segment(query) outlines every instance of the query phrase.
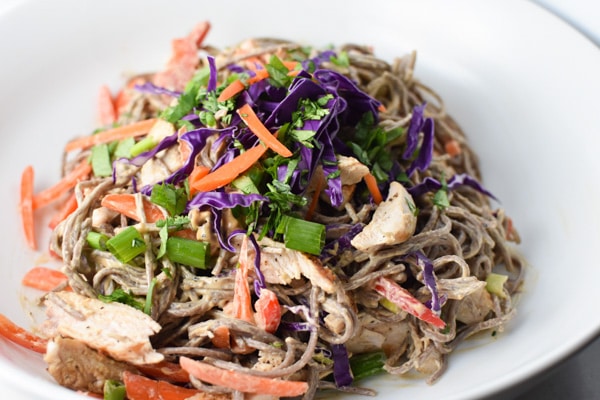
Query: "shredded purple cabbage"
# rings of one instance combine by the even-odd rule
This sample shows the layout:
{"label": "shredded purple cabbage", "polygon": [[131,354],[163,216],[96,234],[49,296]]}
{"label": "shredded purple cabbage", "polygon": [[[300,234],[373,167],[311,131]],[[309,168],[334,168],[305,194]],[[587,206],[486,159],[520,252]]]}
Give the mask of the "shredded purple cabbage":
{"label": "shredded purple cabbage", "polygon": [[178,91],[169,90],[163,87],[158,86],[150,82],[145,82],[143,85],[135,84],[134,89],[140,92],[144,93],[162,95],[167,95],[173,97],[179,97],[182,93]]}
{"label": "shredded purple cabbage", "polygon": [[334,363],[333,368],[333,374],[336,386],[339,387],[346,387],[351,385],[353,381],[353,377],[351,371],[348,353],[346,348],[344,344],[332,344],[331,349]]}
{"label": "shredded purple cabbage", "polygon": [[215,58],[214,57],[209,55],[207,58],[208,63],[209,67],[209,79],[207,85],[207,89],[206,89],[208,93],[215,91],[217,87],[217,76],[218,72],[216,66]]}
{"label": "shredded purple cabbage", "polygon": [[221,210],[225,208],[233,208],[237,206],[248,207],[255,201],[269,201],[266,197],[256,194],[229,193],[214,191],[202,192],[198,193],[188,202],[187,207],[188,211],[195,208],[199,208],[203,206],[209,206],[213,208]]}
{"label": "shredded purple cabbage", "polygon": [[[465,173],[461,174],[457,174],[451,177],[447,182],[447,186],[448,190],[453,190],[461,186],[468,186],[493,199],[498,200],[495,196],[481,185],[475,178]],[[432,177],[426,177],[422,182],[412,187],[407,189],[411,196],[417,197],[426,193],[440,190],[443,186],[440,181]]]}
{"label": "shredded purple cabbage", "polygon": [[402,157],[407,160],[411,159],[417,149],[419,138],[419,134],[423,132],[423,138],[420,149],[418,154],[411,164],[406,172],[407,176],[411,176],[416,169],[422,171],[426,170],[431,162],[433,155],[434,133],[434,123],[433,118],[424,118],[424,110],[427,103],[423,103],[422,105],[414,107],[406,138],[406,147]]}
{"label": "shredded purple cabbage", "polygon": [[412,254],[417,258],[417,263],[422,266],[423,270],[423,277],[424,283],[427,288],[430,292],[432,296],[431,301],[431,310],[439,315],[441,308],[440,298],[438,294],[437,287],[437,282],[435,278],[434,269],[432,262],[420,251],[418,251]]}

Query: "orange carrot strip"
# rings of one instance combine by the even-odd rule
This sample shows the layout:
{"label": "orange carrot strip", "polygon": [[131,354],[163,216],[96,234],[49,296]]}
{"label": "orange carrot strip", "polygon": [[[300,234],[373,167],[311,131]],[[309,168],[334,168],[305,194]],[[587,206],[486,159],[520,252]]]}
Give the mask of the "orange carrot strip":
{"label": "orange carrot strip", "polygon": [[287,67],[290,71],[294,70],[299,64],[299,62],[297,61],[282,61],[283,65]]}
{"label": "orange carrot strip", "polygon": [[383,113],[388,111],[387,110],[387,109],[383,103],[381,103],[378,107],[378,111]]}
{"label": "orange carrot strip", "polygon": [[[202,399],[205,393],[198,390],[177,386],[165,381],[150,379],[125,370],[122,375],[128,400],[184,400],[190,398],[195,398]],[[214,397],[214,399],[219,399],[220,397]],[[227,397],[222,397],[224,399]]]}
{"label": "orange carrot strip", "polygon": [[319,177],[317,181],[314,193],[308,208],[305,216],[305,220],[310,221],[317,207],[320,195],[324,187],[324,180]]}
{"label": "orange carrot strip", "polygon": [[451,139],[444,144],[444,149],[447,154],[452,157],[459,155],[462,151],[460,144],[456,140],[452,139]]}
{"label": "orange carrot strip", "polygon": [[60,271],[42,266],[36,266],[28,271],[24,276],[21,283],[25,286],[44,291],[50,291],[68,282],[68,277]]}
{"label": "orange carrot strip", "polygon": [[101,126],[110,126],[115,122],[117,118],[117,114],[115,100],[112,95],[107,85],[102,85],[99,92],[98,99],[98,121]]}
{"label": "orange carrot strip", "polygon": [[93,135],[87,136],[72,140],[65,145],[65,151],[68,152],[78,149],[83,149],[91,147],[97,144],[106,143],[130,137],[135,137],[147,134],[156,121],[157,119],[153,118],[106,130]]}
{"label": "orange carrot strip", "polygon": [[45,206],[61,197],[66,192],[76,186],[78,182],[88,176],[92,170],[91,164],[87,160],[83,160],[80,164],[66,175],[58,182],[54,185],[40,192],[33,197],[33,208],[38,209]]}
{"label": "orange carrot strip", "polygon": [[43,354],[46,352],[47,341],[31,333],[15,324],[4,315],[0,313],[0,336],[1,336],[23,347]]}
{"label": "orange carrot strip", "polygon": [[190,189],[192,193],[211,191],[224,186],[232,182],[232,181],[251,167],[263,156],[267,149],[268,148],[260,144],[242,153],[229,162],[221,166],[193,184],[190,183]]}
{"label": "orange carrot strip", "polygon": [[78,206],[77,199],[75,193],[72,193],[69,197],[65,202],[61,208],[53,217],[49,223],[49,229],[53,229],[61,222],[67,218],[70,214],[76,210]]}
{"label": "orange carrot strip", "polygon": [[370,173],[364,176],[364,180],[366,184],[368,189],[372,196],[374,201],[377,204],[379,204],[384,200],[377,184],[376,178]]}
{"label": "orange carrot strip", "polygon": [[[135,195],[131,194],[108,194],[102,199],[101,204],[102,206],[122,214],[137,221],[141,220],[140,216],[137,214],[136,201]],[[143,206],[147,222],[153,223],[166,217],[160,208],[145,198],[142,198]]]}
{"label": "orange carrot strip", "polygon": [[188,371],[191,375],[200,380],[215,385],[232,388],[232,389],[247,393],[263,394],[281,397],[293,397],[303,395],[308,389],[308,383],[301,381],[293,381],[249,375],[239,371],[222,369],[206,363],[192,360],[186,357],[180,357],[180,363],[184,370]]}
{"label": "orange carrot strip", "polygon": [[236,111],[253,133],[270,148],[277,153],[284,157],[290,157],[293,153],[279,141],[263,124],[254,112],[249,104],[245,104]]}
{"label": "orange carrot strip", "polygon": [[34,172],[33,167],[29,164],[22,173],[20,188],[20,199],[19,206],[25,237],[29,247],[36,251],[37,245],[35,234],[35,228],[33,211],[34,209],[33,183],[34,179]]}
{"label": "orange carrot strip", "polygon": [[144,374],[153,378],[164,380],[175,383],[186,383],[190,381],[189,377],[189,373],[183,370],[179,364],[164,360],[155,364],[148,364],[135,366],[137,369]]}
{"label": "orange carrot strip", "polygon": [[247,322],[254,323],[254,316],[251,303],[251,296],[248,284],[248,273],[249,269],[248,250],[248,237],[244,236],[240,249],[238,262],[238,266],[235,277],[233,303],[233,317]]}
{"label": "orange carrot strip", "polygon": [[198,182],[199,181],[210,173],[210,168],[207,167],[202,165],[199,165],[195,166],[188,178],[188,182],[191,188],[196,182]]}
{"label": "orange carrot strip", "polygon": [[269,74],[267,70],[265,69],[257,69],[255,72],[255,76],[249,78],[247,82],[249,83],[247,84],[253,84],[261,81],[268,78]]}
{"label": "orange carrot strip", "polygon": [[228,86],[224,88],[217,99],[218,102],[222,102],[227,100],[231,98],[245,89],[245,85],[243,83],[240,79],[235,79],[237,80],[232,81]]}

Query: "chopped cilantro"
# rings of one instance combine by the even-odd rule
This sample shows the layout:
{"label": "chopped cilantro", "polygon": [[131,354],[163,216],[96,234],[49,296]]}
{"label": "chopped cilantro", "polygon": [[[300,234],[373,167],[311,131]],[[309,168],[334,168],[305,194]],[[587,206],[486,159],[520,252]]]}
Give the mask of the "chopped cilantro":
{"label": "chopped cilantro", "polygon": [[115,302],[125,304],[140,310],[144,310],[144,303],[141,302],[135,299],[132,292],[126,292],[120,288],[116,288],[111,294],[107,295],[98,294],[98,299],[106,303]]}

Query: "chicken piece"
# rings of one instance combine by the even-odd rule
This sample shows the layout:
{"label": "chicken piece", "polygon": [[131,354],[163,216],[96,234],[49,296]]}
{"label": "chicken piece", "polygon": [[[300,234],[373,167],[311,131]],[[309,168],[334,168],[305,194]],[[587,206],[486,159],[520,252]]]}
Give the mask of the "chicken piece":
{"label": "chicken piece", "polygon": [[396,182],[391,182],[388,195],[384,202],[380,203],[373,214],[372,220],[367,224],[361,232],[352,239],[351,244],[356,248],[363,251],[382,246],[401,243],[405,241],[413,235],[416,228],[417,218],[414,213],[415,205],[412,197],[400,183]]}
{"label": "chicken piece", "polygon": [[299,251],[285,248],[283,244],[267,239],[263,239],[260,244],[262,245],[260,269],[265,278],[266,282],[276,284],[290,284],[294,279],[298,279],[303,276],[309,279],[311,283],[328,293],[334,293],[335,291],[333,272],[323,266],[319,259]]}
{"label": "chicken piece", "polygon": [[481,287],[480,289],[468,295],[459,303],[456,315],[456,319],[466,324],[472,324],[480,322],[484,320],[494,306],[492,298],[490,294],[485,287]]}
{"label": "chicken piece", "polygon": [[97,207],[92,212],[92,227],[97,228],[102,228],[110,224],[111,221],[119,215],[119,213],[113,210],[111,210],[105,207]]}
{"label": "chicken piece", "polygon": [[114,360],[94,350],[77,340],[57,336],[48,342],[47,350],[43,360],[48,364],[47,369],[51,376],[61,385],[76,390],[102,394],[105,380],[121,380],[121,374],[125,371],[137,372],[133,366],[124,362]]}
{"label": "chicken piece", "polygon": [[369,168],[353,157],[342,156],[338,156],[338,167],[340,171],[340,178],[343,185],[353,185],[359,183],[369,172]]}
{"label": "chicken piece", "polygon": [[135,365],[156,363],[162,361],[164,357],[153,349],[148,337],[160,331],[161,326],[149,316],[134,308],[120,303],[105,303],[96,299],[83,296],[73,292],[53,292],[48,294],[46,301],[46,312],[48,319],[42,324],[42,328],[48,337],[55,337],[59,335],[78,340],[92,348],[104,352],[116,360],[124,361]]}
{"label": "chicken piece", "polygon": [[448,299],[461,300],[467,296],[485,287],[487,282],[481,281],[476,276],[469,276],[467,277],[463,277],[448,279],[443,278],[438,280],[438,290],[440,295],[446,295]]}

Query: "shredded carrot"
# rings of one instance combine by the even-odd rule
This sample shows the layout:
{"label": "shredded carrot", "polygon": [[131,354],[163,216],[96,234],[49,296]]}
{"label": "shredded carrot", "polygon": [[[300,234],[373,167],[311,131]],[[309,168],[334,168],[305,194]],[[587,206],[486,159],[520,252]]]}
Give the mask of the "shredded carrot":
{"label": "shredded carrot", "polygon": [[43,354],[46,352],[47,340],[37,336],[15,324],[3,314],[0,314],[0,336],[1,336],[23,347],[34,351]]}
{"label": "shredded carrot", "polygon": [[[137,221],[142,220],[137,211],[135,194],[107,194],[101,201],[101,205],[111,210],[116,211],[128,217]],[[150,223],[153,223],[166,217],[162,210],[156,205],[145,198],[142,198],[142,200],[146,221]]]}
{"label": "shredded carrot", "polygon": [[93,135],[83,137],[69,141],[65,147],[65,151],[68,152],[79,149],[86,149],[98,144],[111,142],[115,140],[119,140],[131,137],[135,137],[147,134],[156,121],[157,119],[153,118],[106,130]]}
{"label": "shredded carrot", "polygon": [[[150,379],[140,375],[128,371],[124,371],[122,376],[126,391],[127,400],[183,400],[191,398],[195,398],[202,399],[206,393],[198,390],[186,388],[172,384],[166,381]],[[212,399],[224,399],[229,397],[215,395]]]}
{"label": "shredded carrot", "polygon": [[378,107],[378,111],[383,113],[388,111],[387,110],[387,109],[383,103],[381,103]]}
{"label": "shredded carrot", "polygon": [[247,84],[254,84],[268,78],[269,74],[267,70],[265,69],[257,69],[255,72],[255,76],[249,78],[247,82],[249,83]]}
{"label": "shredded carrot", "polygon": [[310,221],[316,210],[321,192],[323,191],[324,185],[324,180],[319,177],[320,178],[317,178],[316,186],[310,203],[305,216],[305,220]]}
{"label": "shredded carrot", "polygon": [[247,322],[254,323],[254,315],[252,309],[250,291],[248,285],[249,259],[248,261],[248,237],[244,236],[240,249],[238,261],[238,266],[235,277],[233,300],[233,317]]}
{"label": "shredded carrot", "polygon": [[227,100],[231,98],[245,89],[245,85],[243,83],[240,79],[235,79],[237,80],[232,81],[228,86],[224,88],[217,99],[217,101],[222,102]]}
{"label": "shredded carrot", "polygon": [[66,219],[70,214],[76,210],[78,206],[77,199],[75,193],[71,193],[71,194],[57,213],[53,217],[49,223],[49,228],[54,229],[58,224]]}
{"label": "shredded carrot", "polygon": [[192,187],[194,186],[196,182],[200,181],[202,179],[210,173],[210,168],[207,167],[202,165],[199,165],[195,166],[188,178],[188,182],[191,188]]}
{"label": "shredded carrot", "polygon": [[101,126],[110,126],[116,121],[117,117],[116,105],[109,88],[107,85],[102,85],[99,92],[98,99],[98,121]]}
{"label": "shredded carrot", "polygon": [[237,111],[241,118],[255,135],[268,147],[283,157],[290,157],[293,153],[286,147],[266,128],[252,109],[250,105],[246,103],[241,107]]}
{"label": "shredded carrot", "polygon": [[229,162],[221,166],[193,184],[190,184],[190,190],[192,194],[202,192],[210,191],[224,186],[232,182],[232,181],[251,167],[263,156],[267,149],[268,148],[260,144],[242,153]]}
{"label": "shredded carrot", "polygon": [[33,206],[34,210],[43,207],[60,198],[65,193],[76,186],[79,181],[87,177],[92,170],[91,164],[87,160],[83,160],[80,164],[66,175],[58,182],[54,185],[34,195],[33,200]]}
{"label": "shredded carrot", "polygon": [[34,211],[34,198],[33,194],[34,174],[33,166],[29,165],[22,172],[20,188],[20,201],[19,206],[22,223],[26,240],[30,248],[37,250],[37,243],[35,233],[35,227],[33,211]]}
{"label": "shredded carrot", "polygon": [[62,285],[68,283],[68,277],[63,273],[57,270],[41,266],[36,266],[28,271],[24,276],[22,280],[22,285],[48,292],[53,290]]}
{"label": "shredded carrot", "polygon": [[145,364],[136,366],[137,369],[144,374],[153,378],[164,380],[175,383],[185,383],[189,382],[189,373],[183,370],[179,364],[164,360],[155,364]]}
{"label": "shredded carrot", "polygon": [[300,63],[297,61],[282,61],[283,65],[287,67],[290,71],[294,70]]}
{"label": "shredded carrot", "polygon": [[286,74],[289,75],[287,76],[293,77],[297,76],[300,72],[303,72],[300,70],[292,70]]}
{"label": "shredded carrot", "polygon": [[368,173],[368,174],[363,177],[365,178],[363,178],[372,197],[374,202],[379,205],[383,200],[382,194],[381,193],[377,184],[376,178],[370,173]]}
{"label": "shredded carrot", "polygon": [[444,145],[444,149],[447,154],[452,157],[459,155],[462,151],[461,147],[458,141],[454,139],[452,139],[447,141]]}
{"label": "shredded carrot", "polygon": [[308,383],[301,381],[295,381],[264,377],[247,374],[239,371],[219,368],[204,362],[196,361],[186,357],[180,357],[180,363],[183,369],[199,380],[216,385],[226,387],[246,393],[252,393],[270,395],[278,397],[295,397],[304,394],[308,389]]}

